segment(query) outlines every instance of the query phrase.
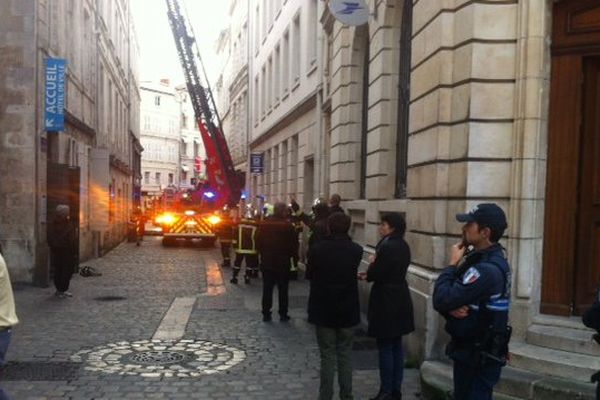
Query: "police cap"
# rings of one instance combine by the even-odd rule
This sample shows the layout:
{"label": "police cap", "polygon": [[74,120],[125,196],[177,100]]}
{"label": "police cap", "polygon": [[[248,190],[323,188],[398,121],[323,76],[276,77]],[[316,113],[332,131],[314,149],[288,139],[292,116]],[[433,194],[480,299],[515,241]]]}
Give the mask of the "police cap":
{"label": "police cap", "polygon": [[456,220],[463,223],[474,222],[481,226],[488,227],[494,231],[501,232],[507,228],[507,222],[505,213],[497,204],[491,203],[481,203],[467,213],[463,214],[456,214]]}

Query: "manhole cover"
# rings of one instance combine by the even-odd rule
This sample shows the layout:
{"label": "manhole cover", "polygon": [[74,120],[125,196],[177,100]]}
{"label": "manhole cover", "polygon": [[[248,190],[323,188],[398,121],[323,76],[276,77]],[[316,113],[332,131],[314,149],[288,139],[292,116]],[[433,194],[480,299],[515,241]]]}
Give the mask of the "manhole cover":
{"label": "manhole cover", "polygon": [[94,298],[94,300],[99,301],[106,301],[104,302],[113,301],[119,301],[126,300],[126,297],[118,296],[100,296],[102,297],[98,297]]}
{"label": "manhole cover", "polygon": [[174,351],[146,351],[132,354],[128,359],[129,361],[142,364],[151,365],[161,365],[178,363],[187,360],[191,355]]}
{"label": "manhole cover", "polygon": [[78,377],[81,364],[76,362],[50,362],[28,361],[13,361],[7,363],[2,370],[1,375],[2,379],[8,381],[66,381],[75,379]]}
{"label": "manhole cover", "polygon": [[82,350],[72,356],[71,360],[75,362],[85,362],[85,370],[123,375],[138,375],[151,378],[170,377],[196,377],[206,374],[215,374],[229,369],[245,360],[246,355],[244,351],[232,346],[207,341],[189,340],[185,339],[177,341],[143,340],[132,342],[119,342],[106,345],[87,350]]}

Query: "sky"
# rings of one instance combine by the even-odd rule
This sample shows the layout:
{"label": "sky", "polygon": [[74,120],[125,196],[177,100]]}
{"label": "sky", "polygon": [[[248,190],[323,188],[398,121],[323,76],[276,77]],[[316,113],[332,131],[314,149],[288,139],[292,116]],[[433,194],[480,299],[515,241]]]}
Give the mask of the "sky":
{"label": "sky", "polygon": [[[170,78],[174,84],[181,84],[185,82],[166,13],[167,11],[166,0],[131,0],[133,14],[140,50],[140,81],[157,81],[162,78]],[[229,0],[179,0],[187,8],[188,17],[191,22],[202,58],[208,74],[211,86],[215,85],[219,73],[218,68],[219,64],[216,54],[215,45],[220,33],[228,24],[228,14]]]}

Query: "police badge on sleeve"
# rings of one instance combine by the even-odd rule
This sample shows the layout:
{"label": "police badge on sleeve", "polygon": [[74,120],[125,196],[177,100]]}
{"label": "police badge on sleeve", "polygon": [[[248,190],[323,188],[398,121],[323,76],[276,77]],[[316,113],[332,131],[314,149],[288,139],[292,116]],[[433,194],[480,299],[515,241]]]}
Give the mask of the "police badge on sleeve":
{"label": "police badge on sleeve", "polygon": [[470,267],[464,275],[463,278],[463,282],[462,280],[463,285],[469,285],[475,282],[479,279],[481,275],[479,271],[474,267]]}

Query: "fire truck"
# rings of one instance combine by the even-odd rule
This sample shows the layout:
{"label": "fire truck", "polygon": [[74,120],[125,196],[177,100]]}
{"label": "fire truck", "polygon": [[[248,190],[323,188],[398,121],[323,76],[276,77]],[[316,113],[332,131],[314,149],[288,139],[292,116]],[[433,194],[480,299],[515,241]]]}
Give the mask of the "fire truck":
{"label": "fire truck", "polygon": [[[187,241],[196,239],[205,243],[214,244],[216,237],[213,227],[220,223],[220,218],[214,212],[226,205],[233,207],[239,202],[242,192],[242,186],[240,177],[235,170],[222,128],[221,122],[194,35],[193,28],[184,14],[184,10],[178,0],[166,0],[169,20],[196,120],[207,153],[206,168],[207,181],[197,184],[194,189],[175,193],[173,205],[157,218],[163,229],[163,245],[168,246],[183,240]],[[201,69],[202,75],[198,74]]]}

